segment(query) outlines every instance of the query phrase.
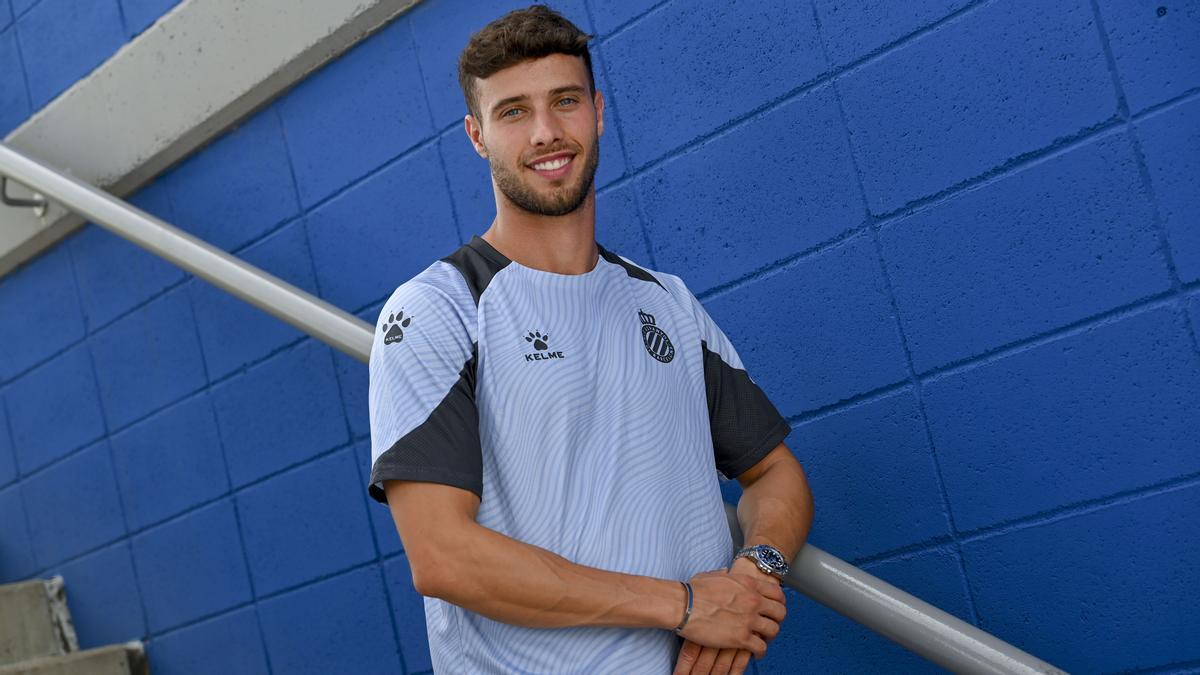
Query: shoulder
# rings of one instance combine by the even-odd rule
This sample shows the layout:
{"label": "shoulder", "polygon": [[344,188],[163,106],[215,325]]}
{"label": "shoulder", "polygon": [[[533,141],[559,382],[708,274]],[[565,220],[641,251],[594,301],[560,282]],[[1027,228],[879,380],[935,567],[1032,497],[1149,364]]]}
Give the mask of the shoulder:
{"label": "shoulder", "polygon": [[439,260],[396,288],[383,305],[376,320],[376,341],[387,340],[389,332],[405,329],[417,322],[440,326],[445,330],[461,329],[473,333],[475,305],[470,289],[462,274],[453,266],[444,260]]}
{"label": "shoulder", "polygon": [[669,294],[681,300],[690,295],[682,280],[677,276],[650,268],[616,252],[600,247],[600,254],[608,262],[623,268],[630,277],[656,284]]}

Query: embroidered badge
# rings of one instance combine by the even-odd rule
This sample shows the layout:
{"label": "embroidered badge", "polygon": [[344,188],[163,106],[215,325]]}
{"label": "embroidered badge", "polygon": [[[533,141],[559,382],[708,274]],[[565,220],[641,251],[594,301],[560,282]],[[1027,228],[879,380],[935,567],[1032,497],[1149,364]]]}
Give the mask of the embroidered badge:
{"label": "embroidered badge", "polygon": [[639,317],[642,323],[641,334],[644,345],[651,356],[662,363],[668,363],[674,358],[675,349],[668,336],[663,330],[656,325],[654,316],[639,310]]}

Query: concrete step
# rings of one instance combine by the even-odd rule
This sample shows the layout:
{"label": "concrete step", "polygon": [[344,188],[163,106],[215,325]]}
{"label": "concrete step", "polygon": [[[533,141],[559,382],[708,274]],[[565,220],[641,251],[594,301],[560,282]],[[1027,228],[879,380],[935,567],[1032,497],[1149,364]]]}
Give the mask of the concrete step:
{"label": "concrete step", "polygon": [[78,643],[66,601],[64,582],[60,575],[49,579],[37,579],[0,586],[0,673],[5,665],[38,657],[55,656],[78,651]]}
{"label": "concrete step", "polygon": [[56,656],[47,656],[31,659],[18,663],[0,666],[0,675],[149,675],[143,644],[139,640],[119,645],[112,645]]}

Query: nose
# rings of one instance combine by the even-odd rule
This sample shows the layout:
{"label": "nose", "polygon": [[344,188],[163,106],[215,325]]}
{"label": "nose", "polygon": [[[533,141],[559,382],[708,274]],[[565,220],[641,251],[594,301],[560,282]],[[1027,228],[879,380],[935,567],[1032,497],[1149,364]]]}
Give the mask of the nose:
{"label": "nose", "polygon": [[551,145],[561,140],[563,136],[562,128],[559,118],[549,110],[535,113],[531,134],[530,143],[536,146],[546,146]]}

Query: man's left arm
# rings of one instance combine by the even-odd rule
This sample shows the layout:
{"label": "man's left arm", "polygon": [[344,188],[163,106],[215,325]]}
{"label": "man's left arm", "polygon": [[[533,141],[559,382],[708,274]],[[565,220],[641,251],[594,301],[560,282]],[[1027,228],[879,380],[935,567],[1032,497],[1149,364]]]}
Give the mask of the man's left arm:
{"label": "man's left arm", "polygon": [[[744,547],[767,543],[782,552],[789,562],[793,561],[806,540],[813,518],[814,504],[804,471],[787,446],[781,442],[760,461],[737,477],[744,491],[737,507],[738,521],[744,537]],[[747,569],[757,574],[761,574],[752,560],[740,558],[735,563],[735,569]]]}
{"label": "man's left arm", "polygon": [[[814,514],[814,504],[804,471],[787,446],[782,442],[762,459],[737,477],[744,491],[737,507],[738,521],[744,537],[744,546],[767,544],[777,548],[791,564],[807,538]],[[743,674],[752,654],[745,650],[709,648],[685,641],[681,649],[674,671],[676,675]],[[760,571],[753,560],[742,556],[733,562],[729,571],[759,578],[775,578]]]}

